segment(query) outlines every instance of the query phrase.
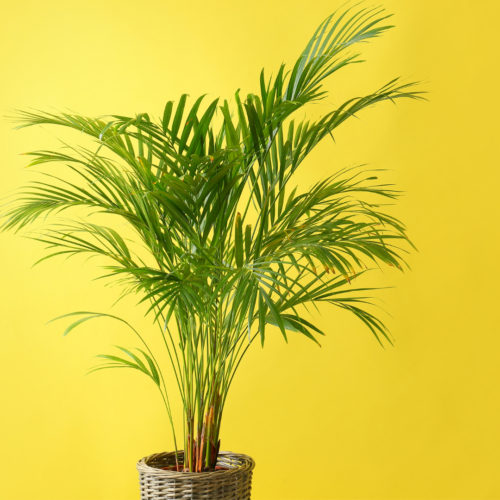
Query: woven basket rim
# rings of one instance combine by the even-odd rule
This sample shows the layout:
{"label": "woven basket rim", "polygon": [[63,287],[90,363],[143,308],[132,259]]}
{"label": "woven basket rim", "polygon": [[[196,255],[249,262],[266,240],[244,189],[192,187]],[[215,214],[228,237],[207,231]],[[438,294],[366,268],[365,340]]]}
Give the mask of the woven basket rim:
{"label": "woven basket rim", "polygon": [[[147,462],[161,455],[175,455],[175,452],[163,452],[150,455],[142,458],[138,461],[136,466],[138,471],[142,473],[152,474],[173,479],[178,478],[185,478],[205,480],[211,476],[216,476],[217,477],[238,474],[244,471],[248,472],[253,470],[255,466],[255,462],[250,456],[229,451],[219,451],[219,456],[227,456],[244,462],[242,464],[232,469],[206,472],[181,472],[165,470],[149,466]],[[183,456],[183,451],[179,450],[178,454]]]}

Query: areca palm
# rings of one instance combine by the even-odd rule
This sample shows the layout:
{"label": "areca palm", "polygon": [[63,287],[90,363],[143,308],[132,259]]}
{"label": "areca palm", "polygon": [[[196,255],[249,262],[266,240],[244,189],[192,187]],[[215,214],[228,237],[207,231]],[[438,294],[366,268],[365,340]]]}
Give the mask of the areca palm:
{"label": "areca palm", "polygon": [[[280,67],[272,79],[260,74],[260,91],[243,98],[236,91],[233,104],[216,99],[204,106],[205,96],[200,96],[189,108],[186,94],[166,104],[162,117],[156,120],[145,112],[133,117],[113,115],[95,119],[75,114],[23,111],[18,113],[19,128],[47,124],[78,130],[91,138],[96,147],[68,146],[62,151],[34,151],[29,166],[57,163],[64,165],[72,176],[54,176],[48,173],[22,190],[13,204],[6,207],[4,229],[22,230],[43,219],[43,233],[28,233],[52,249],[42,260],[54,256],[99,255],[109,260],[102,275],[122,283],[124,293],[139,293],[164,342],[183,403],[185,466],[196,472],[215,466],[224,405],[235,373],[251,342],[265,343],[268,325],[276,326],[286,341],[289,332],[297,332],[316,342],[322,331],[305,317],[309,306],[324,302],[351,312],[366,325],[379,342],[391,341],[385,325],[368,308],[367,288],[354,288],[350,279],[382,264],[401,268],[403,247],[408,241],[403,224],[382,210],[377,199],[395,199],[398,193],[377,183],[374,175],[362,167],[340,170],[300,195],[292,184],[295,173],[314,148],[344,122],[372,105],[403,98],[421,99],[413,83],[401,83],[397,78],[371,94],[351,99],[316,121],[296,120],[293,114],[308,104],[325,98],[322,81],[348,65],[360,62],[358,54],[349,51],[353,45],[379,36],[389,29],[383,9],[352,7],[332,13],[319,27],[292,68]],[[114,355],[102,355],[103,364],[92,369],[127,368],[143,372],[158,387],[167,408],[177,446],[165,377],[144,336],[135,331],[142,345],[134,351],[121,347]],[[111,315],[78,311],[61,317],[75,317],[65,334],[89,319]],[[110,225],[90,221],[93,213],[110,215]],[[73,207],[86,207],[90,218],[78,219]],[[114,225],[116,215],[126,222],[126,227]],[[131,230],[136,235],[132,242],[127,236]]]}

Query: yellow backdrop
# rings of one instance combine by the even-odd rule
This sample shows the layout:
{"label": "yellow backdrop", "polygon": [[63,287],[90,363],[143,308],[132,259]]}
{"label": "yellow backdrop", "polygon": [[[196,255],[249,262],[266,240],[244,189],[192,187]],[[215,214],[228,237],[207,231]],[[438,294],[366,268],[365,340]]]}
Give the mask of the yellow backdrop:
{"label": "yellow backdrop", "polygon": [[[396,208],[420,252],[410,255],[411,273],[383,272],[365,283],[398,287],[378,293],[393,316],[387,320],[396,339],[396,347],[383,350],[359,321],[325,307],[318,324],[329,333],[320,349],[306,339],[295,338],[286,346],[277,330],[263,350],[255,344],[240,371],[233,388],[222,434],[223,448],[250,454],[256,459],[254,499],[499,499],[500,435],[498,292],[499,169],[497,151],[493,149],[498,133],[498,2],[458,0],[383,0],[398,27],[363,49],[368,62],[350,68],[327,84],[332,97],[307,113],[323,112],[346,97],[372,91],[396,76],[427,80],[430,102],[387,104],[368,111],[342,128],[335,146],[328,140],[316,151],[298,177],[301,189],[343,166],[362,161],[393,170],[384,176],[408,193]],[[116,370],[83,377],[95,354],[108,352],[110,344],[135,345],[132,335],[110,320],[87,324],[62,340],[63,324],[44,325],[51,317],[78,310],[109,312],[118,292],[92,280],[97,274],[91,263],[50,261],[29,269],[43,254],[40,244],[8,234],[0,234],[0,336],[1,354],[0,499],[138,499],[135,461],[146,454],[173,448],[166,417],[153,385],[139,375]],[[242,1],[104,0],[28,0],[3,5],[0,21],[0,108],[68,108],[87,115],[150,113],[160,116],[165,102],[186,92],[194,97],[203,93],[230,98],[240,86],[243,92],[257,91],[260,68],[275,70],[282,61],[293,62],[320,21],[341,4],[335,1],[263,0]],[[55,145],[54,128],[13,132],[11,123],[1,120],[1,193],[7,193],[27,180],[26,161],[19,153]],[[131,298],[112,309],[147,334],[153,330]]]}

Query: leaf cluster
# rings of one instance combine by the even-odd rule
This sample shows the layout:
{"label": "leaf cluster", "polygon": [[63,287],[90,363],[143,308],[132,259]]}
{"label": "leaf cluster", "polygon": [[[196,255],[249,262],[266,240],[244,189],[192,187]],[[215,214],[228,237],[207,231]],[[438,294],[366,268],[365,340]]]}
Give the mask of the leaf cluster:
{"label": "leaf cluster", "polygon": [[[138,293],[161,332],[176,378],[185,409],[185,446],[192,451],[203,450],[203,442],[195,446],[194,435],[200,436],[208,414],[214,415],[202,438],[216,447],[224,403],[236,370],[251,341],[257,336],[264,345],[268,324],[277,327],[285,339],[291,331],[315,340],[324,332],[304,317],[309,308],[323,301],[353,313],[369,328],[379,341],[391,341],[384,323],[364,306],[371,304],[367,289],[353,287],[351,281],[373,267],[387,265],[402,268],[404,247],[408,241],[403,223],[383,211],[382,202],[395,199],[398,193],[389,186],[378,183],[377,174],[363,166],[340,170],[300,195],[292,184],[295,173],[315,147],[347,120],[369,107],[398,99],[422,99],[414,84],[394,79],[371,94],[352,98],[317,120],[296,120],[295,113],[308,104],[325,99],[324,79],[361,60],[351,47],[377,37],[389,29],[383,9],[355,6],[332,13],[319,27],[290,71],[282,64],[273,78],[260,74],[260,90],[243,98],[236,91],[233,106],[217,98],[205,106],[205,96],[201,96],[189,107],[187,94],[166,104],[162,117],[155,118],[144,112],[133,117],[117,115],[94,119],[75,114],[22,111],[18,115],[19,128],[37,125],[53,125],[73,129],[88,136],[96,147],[66,145],[63,151],[33,151],[28,167],[63,165],[72,175],[55,175],[45,171],[21,191],[13,203],[6,206],[3,229],[26,230],[36,221],[44,220],[43,232],[29,235],[46,244],[51,251],[46,257],[86,255],[107,258],[104,276],[124,285],[124,293]],[[126,357],[101,355],[106,364],[94,368],[128,368],[138,370],[154,380],[168,406],[167,390],[158,364],[148,351],[118,348]],[[91,215],[97,213],[120,218],[125,225],[105,225],[94,222]],[[75,208],[84,208],[89,216],[82,219],[76,216]],[[99,315],[84,315],[70,328]]]}

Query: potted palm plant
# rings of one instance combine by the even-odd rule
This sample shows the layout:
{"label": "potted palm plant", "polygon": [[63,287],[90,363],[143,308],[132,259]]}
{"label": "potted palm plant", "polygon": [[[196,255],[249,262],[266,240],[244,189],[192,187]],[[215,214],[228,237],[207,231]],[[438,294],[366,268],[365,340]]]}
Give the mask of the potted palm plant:
{"label": "potted palm plant", "polygon": [[[125,294],[140,293],[166,350],[184,407],[182,440],[176,435],[163,368],[148,344],[148,335],[135,331],[139,344],[136,349],[117,347],[117,352],[100,356],[103,363],[91,369],[130,368],[147,376],[158,389],[167,410],[173,433],[173,451],[145,457],[138,462],[142,498],[249,499],[254,461],[248,456],[220,451],[220,432],[226,399],[238,366],[254,341],[264,345],[270,324],[286,339],[291,331],[315,341],[323,332],[304,315],[308,305],[325,302],[351,312],[369,328],[379,342],[391,341],[383,323],[367,309],[366,288],[354,288],[351,279],[368,271],[370,265],[402,267],[401,247],[408,242],[403,224],[381,210],[378,199],[394,199],[398,193],[377,183],[374,174],[361,167],[337,171],[302,194],[292,183],[297,170],[319,142],[331,136],[337,127],[369,106],[401,98],[422,99],[412,83],[402,83],[396,79],[371,94],[351,99],[316,121],[294,120],[294,113],[307,104],[324,99],[323,80],[348,65],[359,62],[359,54],[348,52],[353,45],[379,36],[389,29],[383,9],[354,7],[338,10],[321,24],[290,71],[283,64],[270,80],[261,72],[259,92],[242,98],[237,90],[233,105],[216,99],[203,107],[203,95],[189,108],[186,94],[166,104],[162,118],[155,120],[145,112],[133,117],[113,115],[95,119],[75,114],[22,111],[17,114],[18,128],[48,124],[73,129],[90,137],[94,147],[67,146],[61,151],[31,151],[29,167],[60,163],[72,176],[47,174],[20,191],[13,205],[5,208],[3,229],[20,231],[43,219],[43,234],[30,229],[28,234],[53,250],[44,259],[57,256],[96,255],[107,258],[104,275],[121,283]],[[105,313],[75,312],[56,319],[73,317],[64,335],[88,320],[105,316],[125,321]],[[102,225],[103,214],[109,218],[109,225]],[[81,219],[82,207],[88,217]]]}

